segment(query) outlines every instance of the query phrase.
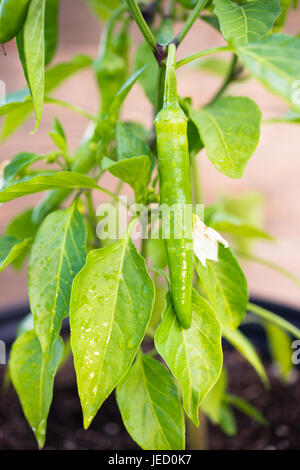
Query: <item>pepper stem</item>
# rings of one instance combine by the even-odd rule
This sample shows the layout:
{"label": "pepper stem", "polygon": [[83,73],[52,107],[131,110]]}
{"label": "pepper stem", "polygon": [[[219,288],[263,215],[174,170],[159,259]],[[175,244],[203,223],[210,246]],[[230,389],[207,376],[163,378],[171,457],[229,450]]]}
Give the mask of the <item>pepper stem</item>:
{"label": "pepper stem", "polygon": [[173,108],[178,108],[179,106],[177,91],[176,68],[176,45],[172,43],[168,47],[168,51],[166,71],[165,81],[164,98],[164,108],[170,109]]}

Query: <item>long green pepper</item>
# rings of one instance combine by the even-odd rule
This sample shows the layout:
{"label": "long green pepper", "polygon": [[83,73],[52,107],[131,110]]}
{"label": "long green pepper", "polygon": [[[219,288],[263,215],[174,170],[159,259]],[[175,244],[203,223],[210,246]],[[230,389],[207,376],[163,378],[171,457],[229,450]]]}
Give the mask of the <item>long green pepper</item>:
{"label": "long green pepper", "polygon": [[5,43],[9,41],[15,37],[22,27],[25,21],[30,0],[1,0],[0,5],[0,43]]}
{"label": "long green pepper", "polygon": [[[181,325],[185,328],[190,328],[192,317],[192,307],[191,303],[193,276],[192,224],[191,210],[192,196],[187,131],[187,119],[178,102],[175,67],[176,59],[176,46],[172,43],[168,49],[168,54],[164,93],[164,103],[155,120],[155,125],[157,137],[158,167],[160,182],[160,205],[166,204],[170,208],[177,206],[175,211],[170,210],[170,236],[165,239],[169,270],[171,294],[174,308]],[[180,225],[182,237],[178,237],[178,225]]]}

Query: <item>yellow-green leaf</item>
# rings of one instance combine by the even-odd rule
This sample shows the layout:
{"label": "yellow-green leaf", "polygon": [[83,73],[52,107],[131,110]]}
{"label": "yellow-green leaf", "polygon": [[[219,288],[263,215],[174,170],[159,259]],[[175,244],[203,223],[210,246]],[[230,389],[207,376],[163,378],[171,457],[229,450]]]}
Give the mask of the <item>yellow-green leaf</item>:
{"label": "yellow-green leaf", "polygon": [[63,318],[68,315],[72,283],[75,276],[84,265],[86,254],[86,230],[83,218],[73,202],[69,209],[56,211],[47,216],[39,229],[32,247],[28,273],[28,284],[29,298],[34,321],[34,327],[44,354],[49,355],[53,344],[59,334]]}
{"label": "yellow-green leaf", "polygon": [[196,291],[193,291],[192,302],[192,326],[188,329],[183,329],[180,325],[177,319],[168,294],[167,304],[162,316],[162,320],[155,334],[155,344],[157,349],[178,381],[182,391],[184,408],[186,413],[195,425],[199,425],[198,410],[201,403],[209,391],[215,384],[221,372],[223,359],[221,343],[221,328],[215,313],[206,300],[199,296]]}
{"label": "yellow-green leaf", "polygon": [[4,235],[6,236],[0,237],[0,271],[4,270],[7,266],[14,261],[26,251],[31,242],[31,238],[21,239],[17,239],[9,235]]}
{"label": "yellow-green leaf", "polygon": [[221,98],[211,105],[199,110],[190,110],[190,115],[192,120],[198,129],[201,139],[205,146],[208,157],[217,170],[232,178],[241,178],[249,160],[254,153],[258,143],[260,135],[261,113],[255,102],[246,97],[235,97],[230,96]]}
{"label": "yellow-green leaf", "polygon": [[183,450],[185,447],[185,430],[184,417],[177,389],[171,376],[166,367],[154,359],[141,354],[139,354],[138,358],[117,388],[117,400],[124,424],[127,430],[134,440],[145,450]]}
{"label": "yellow-green leaf", "polygon": [[248,294],[247,281],[244,274],[239,265],[231,249],[225,248],[219,243],[219,262],[208,260],[205,268],[198,260],[196,263],[196,270],[208,298],[221,324],[232,329],[236,328],[241,322],[246,312],[248,299]]}
{"label": "yellow-green leaf", "polygon": [[55,342],[51,356],[47,361],[43,356],[39,341],[33,330],[20,334],[12,348],[9,365],[10,369],[10,375],[14,386],[18,394],[25,416],[36,437],[39,447],[43,447],[45,440],[47,421],[49,410],[52,400],[54,378],[63,353],[63,342],[60,337]]}
{"label": "yellow-green leaf", "polygon": [[70,317],[71,333],[71,342],[75,365],[79,394],[83,411],[85,429],[89,426],[101,405],[110,394],[132,364],[145,333],[150,319],[154,301],[154,288],[153,283],[147,271],[144,259],[138,252],[130,239],[123,239],[100,249],[89,253],[84,267],[74,280],[72,292]]}

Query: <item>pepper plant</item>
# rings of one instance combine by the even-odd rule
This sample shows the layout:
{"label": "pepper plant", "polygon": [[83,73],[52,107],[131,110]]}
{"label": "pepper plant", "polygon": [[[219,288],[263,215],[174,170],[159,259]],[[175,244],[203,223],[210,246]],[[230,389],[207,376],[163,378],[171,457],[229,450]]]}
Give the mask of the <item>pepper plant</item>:
{"label": "pepper plant", "polygon": [[[69,317],[71,344],[85,429],[89,427],[104,401],[114,390],[125,428],[142,449],[185,449],[185,425],[188,419],[197,427],[203,413],[226,432],[235,433],[233,405],[263,424],[266,420],[250,404],[227,393],[227,373],[223,366],[222,338],[226,339],[251,363],[267,387],[268,379],[256,350],[239,328],[248,310],[247,321],[253,321],[253,315],[266,327],[275,357],[284,368],[281,374],[287,376],[291,366],[282,360],[282,349],[289,351],[291,336],[300,338],[300,333],[295,327],[274,314],[250,303],[246,278],[239,263],[239,256],[269,265],[299,285],[299,280],[282,268],[255,256],[252,251],[254,240],[273,240],[259,223],[260,199],[253,195],[231,198],[226,195],[199,215],[195,206],[203,204],[196,159],[207,156],[216,169],[230,178],[241,178],[258,144],[261,124],[261,110],[249,97],[229,95],[230,84],[252,76],[285,101],[290,109],[278,122],[300,122],[300,107],[297,86],[300,75],[300,39],[281,32],[289,11],[297,6],[294,0],[264,0],[242,1],[220,0],[169,0],[138,3],[134,0],[86,0],[103,25],[99,56],[77,55],[67,62],[52,64],[58,40],[59,0],[2,0],[0,6],[0,39],[3,44],[15,37],[27,85],[24,89],[9,94],[0,109],[2,141],[8,138],[34,113],[36,122],[33,133],[38,130],[45,104],[66,107],[86,117],[89,124],[80,144],[74,153],[70,152],[63,124],[56,118],[50,131],[54,149],[48,154],[35,154],[26,149],[2,165],[0,204],[38,192],[45,192],[40,202],[22,212],[10,222],[0,240],[0,271],[10,264],[20,269],[28,256],[28,290],[31,313],[21,325],[10,355],[9,373],[25,415],[41,448],[45,443],[47,419],[52,399],[55,375],[68,348],[68,338],[61,336],[63,319]],[[203,108],[195,109],[191,97],[178,96],[176,70],[188,65],[224,73],[223,83]],[[53,97],[53,93],[63,81],[87,67],[93,70],[99,90],[99,112],[93,115],[75,105]],[[178,60],[176,53],[195,21],[208,23],[220,34],[216,46]],[[153,107],[153,127],[147,130],[141,123],[122,120],[121,110],[129,92],[138,83]],[[102,229],[112,221],[96,210],[93,197],[97,193],[110,198],[114,216],[130,206],[128,224],[119,236],[103,238]],[[158,221],[154,237],[143,237],[136,243],[137,226],[152,227]],[[120,181],[117,190],[107,189],[100,183],[107,172]],[[136,50],[130,38],[132,22],[140,29],[141,41]],[[133,188],[134,200],[129,201],[122,196],[123,183]],[[162,207],[175,208],[163,216]],[[222,52],[223,56],[207,57]]]}

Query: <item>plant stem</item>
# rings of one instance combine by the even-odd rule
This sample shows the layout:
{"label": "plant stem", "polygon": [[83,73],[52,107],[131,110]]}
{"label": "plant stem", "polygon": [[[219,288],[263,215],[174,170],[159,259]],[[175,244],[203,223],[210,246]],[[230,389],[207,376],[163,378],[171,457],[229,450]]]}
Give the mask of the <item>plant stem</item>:
{"label": "plant stem", "polygon": [[300,288],[300,279],[295,275],[289,271],[275,263],[264,258],[245,252],[240,251],[236,251],[236,254],[241,257],[247,260],[258,263],[276,271],[287,278],[291,281],[299,288]]}
{"label": "plant stem", "polygon": [[89,217],[92,224],[95,229],[97,225],[97,219],[94,208],[93,203],[92,196],[90,191],[87,191],[86,194],[87,205]]}
{"label": "plant stem", "polygon": [[288,332],[292,335],[297,338],[300,338],[300,330],[292,324],[281,317],[259,306],[252,303],[248,303],[248,305],[247,309],[251,312],[255,314],[274,325]]}
{"label": "plant stem", "polygon": [[201,410],[199,413],[199,425],[198,429],[190,420],[187,420],[187,426],[188,438],[189,450],[207,450],[208,438],[208,433],[207,418]]}
{"label": "plant stem", "polygon": [[136,1],[137,0],[125,0],[128,7],[138,27],[144,38],[147,42],[151,48],[155,55],[156,55],[157,51],[157,42],[153,34],[148,26],[146,22]]}
{"label": "plant stem", "polygon": [[119,202],[127,208],[127,205],[119,196],[112,192],[100,186],[97,186],[95,189],[99,190],[105,194],[109,196],[114,200]]}
{"label": "plant stem", "polygon": [[48,96],[46,96],[44,101],[48,104],[52,104],[60,106],[68,109],[84,117],[89,120],[94,122],[98,122],[97,118],[81,108],[77,106],[56,98],[52,98]]}
{"label": "plant stem", "polygon": [[193,25],[198,17],[200,13],[204,8],[207,3],[207,0],[198,0],[198,1],[191,14],[188,18],[180,32],[177,35],[172,42],[173,42],[178,46],[180,45],[182,41]]}
{"label": "plant stem", "polygon": [[212,104],[222,95],[234,78],[236,66],[238,58],[236,54],[233,54],[232,60],[230,66],[228,73],[223,83],[210,102],[210,104]]}
{"label": "plant stem", "polygon": [[230,47],[226,46],[219,46],[221,47],[217,47],[209,49],[203,50],[199,52],[185,58],[177,62],[176,67],[177,68],[179,68],[184,65],[191,63],[191,62],[199,59],[208,55],[221,52],[229,52],[231,51]]}

